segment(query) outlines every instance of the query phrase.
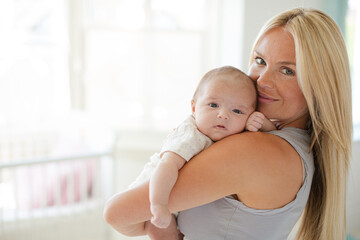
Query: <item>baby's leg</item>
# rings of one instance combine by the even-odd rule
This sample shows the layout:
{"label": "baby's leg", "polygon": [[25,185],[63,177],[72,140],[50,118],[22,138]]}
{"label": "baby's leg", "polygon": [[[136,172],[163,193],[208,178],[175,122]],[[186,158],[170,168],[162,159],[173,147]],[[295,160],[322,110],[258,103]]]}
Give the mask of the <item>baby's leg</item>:
{"label": "baby's leg", "polygon": [[161,228],[163,229],[158,228],[149,221],[148,220],[145,224],[145,230],[150,238],[150,239],[155,240],[165,240],[163,239],[170,240],[181,240],[183,239],[183,235],[181,233],[177,228],[176,220],[175,216],[171,213],[172,218],[171,219],[170,225],[166,228]]}

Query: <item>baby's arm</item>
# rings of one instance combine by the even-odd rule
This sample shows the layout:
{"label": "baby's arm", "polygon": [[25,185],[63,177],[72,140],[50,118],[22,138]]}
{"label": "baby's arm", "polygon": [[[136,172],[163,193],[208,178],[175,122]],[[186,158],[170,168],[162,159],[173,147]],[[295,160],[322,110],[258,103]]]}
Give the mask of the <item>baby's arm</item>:
{"label": "baby's arm", "polygon": [[255,132],[259,130],[266,132],[269,131],[276,130],[276,129],[275,125],[260,112],[254,111],[249,117],[246,124],[246,129],[249,131]]}
{"label": "baby's arm", "polygon": [[170,193],[177,179],[178,175],[178,171],[182,168],[186,161],[186,160],[177,154],[172,152],[165,152],[162,156],[159,164],[152,175],[150,181],[149,192],[151,206],[150,207],[153,216],[151,221],[156,227],[160,228],[164,228],[168,227],[171,221],[172,216],[167,206]]}

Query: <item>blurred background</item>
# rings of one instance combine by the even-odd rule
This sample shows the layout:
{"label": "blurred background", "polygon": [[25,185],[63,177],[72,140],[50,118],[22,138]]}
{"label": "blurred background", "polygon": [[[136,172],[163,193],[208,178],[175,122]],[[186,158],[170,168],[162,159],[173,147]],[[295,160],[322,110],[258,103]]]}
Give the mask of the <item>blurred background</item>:
{"label": "blurred background", "polygon": [[[294,7],[308,7],[320,9],[331,15],[341,27],[345,37],[350,57],[353,85],[353,109],[354,143],[347,203],[347,225],[348,239],[360,239],[360,192],[357,185],[360,181],[360,94],[359,72],[360,46],[360,0],[196,0],[0,0],[0,240],[58,240],[62,239],[95,240],[130,239],[114,232],[103,220],[102,212],[105,201],[114,193],[125,190],[135,178],[153,153],[160,150],[162,142],[169,131],[179,124],[190,112],[190,102],[197,83],[204,73],[212,68],[224,65],[232,65],[246,71],[253,42],[262,25],[275,14]],[[141,237],[133,239],[148,239]]]}

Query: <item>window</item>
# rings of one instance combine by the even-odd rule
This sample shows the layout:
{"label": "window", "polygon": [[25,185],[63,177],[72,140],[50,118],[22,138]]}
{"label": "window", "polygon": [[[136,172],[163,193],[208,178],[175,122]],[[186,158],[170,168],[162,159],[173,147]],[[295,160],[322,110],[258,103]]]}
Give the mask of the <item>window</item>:
{"label": "window", "polygon": [[68,92],[67,55],[67,35],[65,17],[65,7],[62,0],[8,0],[6,1],[0,1],[0,37],[1,41],[0,50],[0,123],[3,132],[18,125],[22,128],[33,125],[43,120],[53,114],[63,112],[68,110],[70,106]]}
{"label": "window", "polygon": [[[178,1],[156,0],[87,0],[81,1],[59,0],[7,0],[0,3],[0,36],[2,40],[0,47],[0,127],[7,129],[10,127],[31,128],[57,116],[67,115],[70,110],[80,110],[88,116],[95,116],[96,120],[118,129],[144,129],[169,130],[175,126],[190,113],[190,101],[197,84],[204,73],[214,67],[227,64],[241,67],[241,14],[243,1],[233,0],[188,0]],[[224,27],[231,30],[224,34]]]}
{"label": "window", "polygon": [[84,30],[85,62],[84,72],[85,110],[102,117],[103,121],[120,129],[169,129],[175,126],[191,113],[190,102],[197,83],[205,72],[212,66],[216,65],[217,23],[217,1],[193,0],[178,1],[156,0],[95,0],[87,2],[86,11],[86,18]]}
{"label": "window", "polygon": [[360,63],[360,47],[358,43],[360,42],[360,2],[356,0],[348,0],[348,9],[346,21],[346,38],[348,49],[350,61],[350,65],[352,77],[352,90],[353,106],[353,110],[354,140],[360,140],[360,95],[358,94],[360,90],[360,81],[359,83],[360,75],[359,65]]}

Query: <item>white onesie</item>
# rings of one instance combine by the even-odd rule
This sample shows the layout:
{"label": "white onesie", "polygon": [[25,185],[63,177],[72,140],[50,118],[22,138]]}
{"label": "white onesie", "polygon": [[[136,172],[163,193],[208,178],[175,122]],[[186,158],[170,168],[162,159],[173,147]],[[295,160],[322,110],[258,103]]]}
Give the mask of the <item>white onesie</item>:
{"label": "white onesie", "polygon": [[160,161],[162,154],[168,151],[174,152],[182,157],[187,161],[188,161],[194,156],[211,145],[213,142],[210,138],[205,135],[198,130],[193,116],[189,116],[189,117],[168,135],[162,148],[160,153],[156,153],[150,157],[150,161],[144,167],[142,171],[135,181],[128,188],[133,188],[150,179],[150,178],[156,167]]}

